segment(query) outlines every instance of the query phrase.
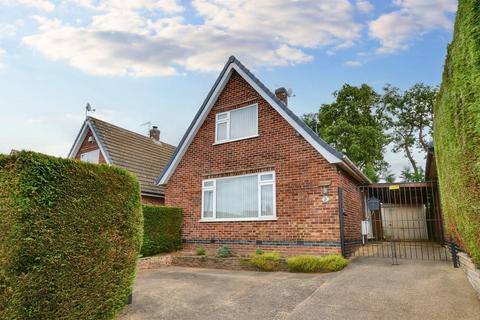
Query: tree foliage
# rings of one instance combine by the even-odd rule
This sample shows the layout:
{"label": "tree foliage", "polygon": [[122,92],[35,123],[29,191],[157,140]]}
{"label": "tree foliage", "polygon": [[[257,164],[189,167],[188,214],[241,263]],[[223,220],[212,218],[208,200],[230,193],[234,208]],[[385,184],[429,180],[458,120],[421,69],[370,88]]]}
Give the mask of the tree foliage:
{"label": "tree foliage", "polygon": [[303,120],[327,142],[346,155],[368,176],[374,181],[379,179],[379,173],[384,171],[387,167],[384,157],[385,148],[388,143],[388,138],[384,131],[384,115],[381,103],[381,96],[376,93],[373,88],[365,84],[358,87],[345,84],[342,88],[334,93],[335,101],[329,104],[323,104],[318,113],[304,115]]}
{"label": "tree foliage", "polygon": [[402,179],[402,182],[420,182],[425,181],[425,172],[423,168],[419,167],[416,172],[411,170],[409,167],[406,167],[402,170],[400,178]]}
{"label": "tree foliage", "polygon": [[396,153],[402,152],[409,161],[416,180],[420,177],[421,170],[414,157],[415,149],[423,151],[426,155],[428,149],[428,145],[432,138],[433,126],[433,108],[438,92],[438,88],[421,83],[417,83],[409,89],[403,92],[398,88],[387,84],[384,89],[384,93],[382,98],[387,116],[387,126],[385,129],[389,131],[392,144],[392,151]]}

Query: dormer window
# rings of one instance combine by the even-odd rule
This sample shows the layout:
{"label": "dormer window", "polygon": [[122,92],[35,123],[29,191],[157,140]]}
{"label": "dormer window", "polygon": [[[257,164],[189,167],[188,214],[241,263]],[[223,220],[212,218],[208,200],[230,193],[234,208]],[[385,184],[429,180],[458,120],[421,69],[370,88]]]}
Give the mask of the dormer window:
{"label": "dormer window", "polygon": [[221,143],[249,138],[258,136],[258,104],[248,106],[236,109],[226,112],[216,114],[215,144]]}

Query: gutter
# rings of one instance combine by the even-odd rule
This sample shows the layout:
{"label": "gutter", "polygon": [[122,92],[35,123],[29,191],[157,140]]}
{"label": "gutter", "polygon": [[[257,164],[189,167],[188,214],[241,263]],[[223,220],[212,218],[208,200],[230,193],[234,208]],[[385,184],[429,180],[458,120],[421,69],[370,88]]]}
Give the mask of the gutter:
{"label": "gutter", "polygon": [[366,184],[370,184],[372,183],[370,179],[349,159],[346,155],[343,155],[342,160],[342,162],[338,163],[341,166],[355,178],[359,181],[364,183]]}

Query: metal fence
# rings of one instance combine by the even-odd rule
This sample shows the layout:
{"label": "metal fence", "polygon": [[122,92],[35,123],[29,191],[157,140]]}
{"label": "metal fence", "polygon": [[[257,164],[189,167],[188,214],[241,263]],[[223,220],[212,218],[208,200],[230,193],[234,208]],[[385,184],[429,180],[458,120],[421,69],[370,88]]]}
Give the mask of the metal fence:
{"label": "metal fence", "polygon": [[362,244],[354,248],[349,254],[355,256],[381,257],[390,258],[395,265],[401,259],[442,260],[446,261],[451,260],[451,255],[446,243],[442,217],[438,197],[438,193],[435,184],[428,182],[420,183],[384,184],[375,184],[358,188],[362,198],[365,217],[362,223]]}

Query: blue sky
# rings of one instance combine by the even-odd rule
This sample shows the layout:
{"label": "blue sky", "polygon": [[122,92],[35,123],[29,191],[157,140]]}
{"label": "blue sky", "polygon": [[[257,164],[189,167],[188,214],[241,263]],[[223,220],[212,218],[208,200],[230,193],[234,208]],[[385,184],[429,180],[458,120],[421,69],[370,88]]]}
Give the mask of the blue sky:
{"label": "blue sky", "polygon": [[[118,0],[0,0],[0,152],[7,153],[12,149],[28,149],[61,156],[66,155],[84,119],[84,107],[87,101],[96,109],[95,116],[143,134],[149,128],[140,124],[150,121],[161,128],[162,140],[177,144],[229,56],[234,54],[272,90],[280,86],[292,88],[296,96],[291,98],[290,107],[296,113],[315,112],[321,104],[331,102],[333,92],[345,83],[356,84],[367,83],[380,90],[386,82],[405,89],[417,82],[436,85],[440,82],[447,45],[451,40],[456,0],[403,0],[381,1],[353,0],[294,1],[282,0],[195,0],[191,1],[157,0],[124,1]],[[397,174],[406,163],[402,155],[388,152],[387,157]]]}

